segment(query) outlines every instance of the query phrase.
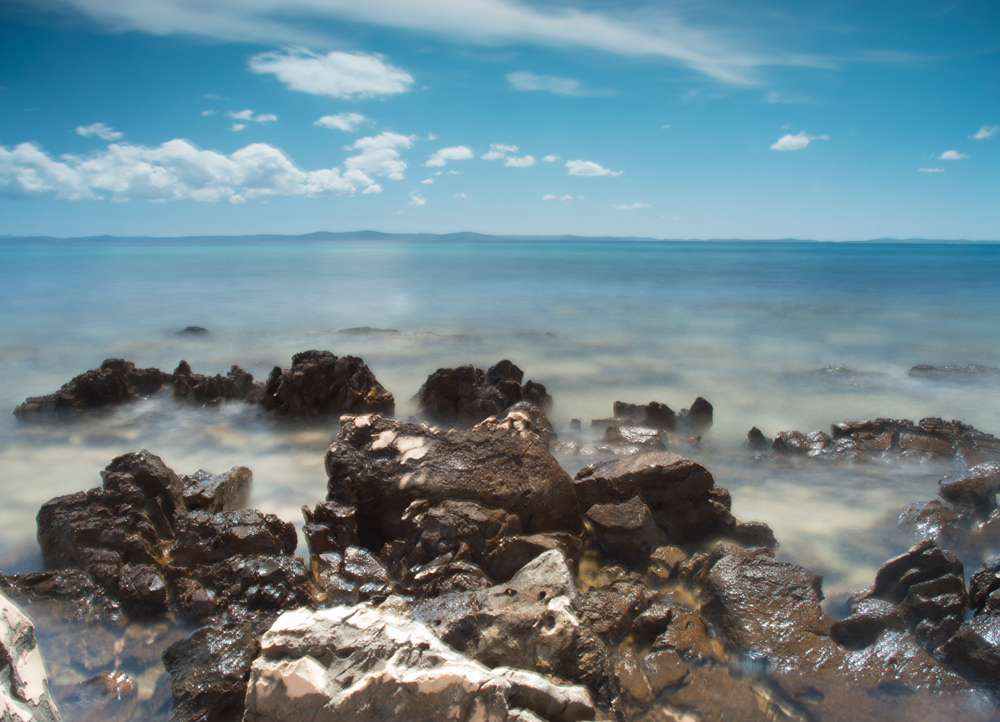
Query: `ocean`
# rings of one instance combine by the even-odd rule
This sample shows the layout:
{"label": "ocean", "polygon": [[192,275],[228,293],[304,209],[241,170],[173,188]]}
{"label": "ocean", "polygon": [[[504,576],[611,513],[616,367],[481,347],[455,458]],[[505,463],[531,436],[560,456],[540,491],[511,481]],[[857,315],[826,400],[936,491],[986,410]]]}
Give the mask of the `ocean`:
{"label": "ocean", "polygon": [[[908,375],[912,365],[980,364],[1000,367],[1000,243],[665,242],[615,239],[286,238],[0,240],[0,462],[0,571],[11,573],[41,568],[33,521],[40,505],[52,497],[98,486],[100,470],[118,454],[146,447],[181,474],[246,465],[254,471],[253,505],[301,525],[300,506],[326,498],[323,455],[338,422],[282,424],[258,417],[257,409],[239,403],[207,409],[159,397],[71,423],[21,424],[10,412],[27,397],[53,392],[73,377],[113,357],[172,371],[183,358],[200,374],[225,373],[236,363],[263,381],[274,366],[289,367],[293,353],[314,348],[361,357],[396,398],[398,417],[413,414],[415,393],[433,370],[470,364],[485,368],[507,357],[547,388],[554,401],[548,413],[561,438],[571,438],[570,419],[582,419],[585,441],[591,419],[610,417],[614,401],[663,402],[677,411],[701,395],[715,406],[715,422],[693,454],[731,492],[735,516],[770,523],[780,543],[778,555],[822,573],[832,611],[851,589],[870,584],[877,566],[913,541],[895,530],[895,517],[910,502],[934,498],[943,466],[821,465],[793,468],[753,460],[743,444],[754,425],[770,436],[781,430],[828,430],[831,423],[872,417],[956,419],[1000,435],[1000,382],[987,375],[957,383]],[[356,326],[396,330],[399,334],[343,334]],[[207,336],[176,335],[191,324],[209,329]],[[583,462],[565,460],[571,474]],[[981,561],[965,559],[969,572]]]}

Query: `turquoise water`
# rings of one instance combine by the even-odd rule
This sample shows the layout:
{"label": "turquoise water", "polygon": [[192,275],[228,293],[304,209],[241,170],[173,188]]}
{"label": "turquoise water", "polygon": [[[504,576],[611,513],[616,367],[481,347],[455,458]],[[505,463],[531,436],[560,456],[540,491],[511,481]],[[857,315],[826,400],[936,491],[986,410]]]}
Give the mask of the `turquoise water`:
{"label": "turquoise water", "polygon": [[[999,385],[930,382],[907,377],[913,364],[976,363],[1000,367],[1000,244],[870,244],[645,242],[612,240],[459,242],[407,241],[315,241],[290,238],[282,241],[216,240],[148,240],[0,241],[0,408],[0,529],[0,570],[17,571],[40,565],[34,538],[34,515],[44,500],[100,484],[99,472],[115,455],[145,446],[180,473],[248,465],[255,473],[254,504],[300,523],[299,506],[324,498],[323,452],[337,424],[280,427],[259,420],[251,408],[196,409],[163,399],[127,407],[75,425],[21,426],[9,412],[27,396],[47,393],[111,356],[171,371],[184,358],[200,373],[219,373],[238,363],[262,381],[274,365],[289,366],[291,354],[314,347],[362,357],[395,396],[399,415],[413,413],[412,398],[428,374],[440,367],[473,363],[483,367],[509,357],[555,398],[549,415],[564,438],[571,418],[609,417],[614,400],[687,407],[699,394],[714,403],[716,420],[696,455],[732,493],[736,516],[771,523],[781,543],[781,554],[825,574],[832,594],[869,582],[876,567],[905,541],[891,536],[891,520],[905,503],[933,497],[942,468],[853,468],[790,470],[750,463],[740,444],[754,424],[770,436],[781,429],[826,429],[832,422],[877,416],[918,419],[929,415],[960,419],[990,433],[1000,433]],[[359,337],[336,333],[358,325],[400,330],[399,337]],[[209,328],[208,338],[176,336],[188,324]],[[812,373],[835,364],[857,372],[849,377]]]}

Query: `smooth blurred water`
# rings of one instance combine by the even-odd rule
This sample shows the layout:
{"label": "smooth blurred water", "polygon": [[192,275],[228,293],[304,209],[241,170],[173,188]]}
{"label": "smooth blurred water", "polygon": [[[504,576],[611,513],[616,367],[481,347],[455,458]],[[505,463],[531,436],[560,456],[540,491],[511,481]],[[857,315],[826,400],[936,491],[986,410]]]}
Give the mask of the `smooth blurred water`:
{"label": "smooth blurred water", "polygon": [[[833,422],[879,416],[956,418],[991,433],[1000,433],[999,385],[931,382],[907,377],[913,364],[977,363],[999,367],[1000,246],[989,244],[874,244],[633,242],[614,240],[469,243],[396,241],[316,241],[291,238],[283,241],[189,240],[0,241],[0,409],[0,543],[0,569],[7,573],[38,566],[33,517],[44,500],[100,484],[99,472],[116,454],[147,447],[180,473],[248,465],[255,473],[254,504],[299,523],[299,507],[325,497],[323,453],[336,424],[280,426],[257,418],[252,408],[199,409],[164,399],[133,405],[74,424],[22,425],[8,412],[28,396],[48,393],[111,356],[170,371],[185,358],[197,372],[216,374],[237,363],[262,380],[274,365],[289,366],[291,354],[314,347],[362,357],[396,397],[399,416],[413,412],[412,397],[434,369],[473,363],[483,368],[509,357],[555,398],[550,417],[563,434],[570,420],[609,417],[613,401],[661,401],[678,410],[702,395],[714,404],[716,421],[696,455],[732,493],[737,517],[767,521],[776,531],[783,555],[827,575],[827,591],[869,583],[875,568],[905,541],[891,535],[891,520],[905,503],[934,497],[942,469],[837,467],[793,470],[751,463],[741,446],[751,425],[771,435],[782,429],[826,429]],[[398,329],[399,337],[349,336],[336,331],[357,326]],[[175,335],[188,324],[209,328],[206,338]],[[833,365],[850,368],[854,376],[814,373]]]}

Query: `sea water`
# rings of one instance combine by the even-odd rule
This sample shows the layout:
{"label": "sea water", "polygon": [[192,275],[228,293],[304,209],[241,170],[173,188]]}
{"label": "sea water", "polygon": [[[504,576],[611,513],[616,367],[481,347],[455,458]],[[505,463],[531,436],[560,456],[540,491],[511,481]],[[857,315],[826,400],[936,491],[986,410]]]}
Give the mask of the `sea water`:
{"label": "sea water", "polygon": [[[184,358],[198,374],[225,373],[236,363],[263,381],[274,366],[289,367],[293,353],[313,348],[361,357],[396,398],[398,417],[415,412],[414,396],[430,372],[471,363],[483,368],[508,357],[552,394],[550,417],[562,438],[570,438],[569,420],[582,419],[585,442],[590,420],[611,416],[613,401],[663,402],[677,411],[701,395],[715,406],[715,422],[693,454],[732,495],[735,516],[767,522],[777,534],[780,556],[822,573],[831,599],[871,582],[878,565],[912,541],[895,531],[895,516],[909,502],[934,498],[938,479],[950,469],[941,466],[825,465],[793,468],[752,460],[743,444],[751,426],[765,431],[828,429],[833,422],[877,417],[957,419],[1000,435],[999,385],[984,377],[972,382],[944,382],[908,376],[914,364],[1000,364],[1000,245],[936,243],[660,242],[611,239],[442,241],[284,239],[168,239],[2,240],[0,248],[0,571],[10,573],[40,568],[34,521],[39,505],[53,497],[98,486],[100,470],[118,454],[146,447],[179,473],[249,466],[254,472],[253,505],[301,525],[300,507],[326,498],[323,454],[338,426],[335,419],[306,424],[275,424],[241,402],[207,410],[163,396],[69,423],[23,424],[10,413],[24,398],[53,392],[69,379],[114,357],[170,371]],[[345,335],[341,330],[362,327],[397,330],[398,334]],[[210,330],[202,337],[175,333],[191,324]],[[583,462],[566,458],[570,474]]]}

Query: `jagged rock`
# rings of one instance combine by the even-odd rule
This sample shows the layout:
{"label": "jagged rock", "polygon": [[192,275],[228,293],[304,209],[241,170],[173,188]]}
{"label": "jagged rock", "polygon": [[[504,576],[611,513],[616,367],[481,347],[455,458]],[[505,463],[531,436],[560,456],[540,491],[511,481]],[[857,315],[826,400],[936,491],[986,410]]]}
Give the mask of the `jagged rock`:
{"label": "jagged rock", "polygon": [[813,720],[899,719],[932,720],[955,717],[987,719],[995,716],[964,680],[940,666],[907,632],[887,628],[870,647],[853,651],[843,648],[830,636],[832,621],[821,609],[821,577],[795,565],[777,561],[767,549],[745,550],[722,544],[696,562],[702,568],[691,576],[702,579],[702,614],[736,652],[755,656],[761,677],[802,714]]}
{"label": "jagged rock", "polygon": [[58,693],[58,700],[61,712],[66,720],[74,722],[129,722],[138,704],[139,689],[135,680],[125,673],[118,671],[104,671],[75,685],[69,689]]}
{"label": "jagged rock", "polygon": [[900,528],[909,532],[918,539],[927,539],[942,545],[949,545],[957,542],[964,543],[972,528],[972,521],[968,515],[960,513],[952,507],[936,499],[910,504],[901,511],[897,523]]}
{"label": "jagged rock", "polygon": [[689,409],[684,409],[677,413],[676,425],[678,429],[688,431],[692,433],[699,433],[706,430],[712,426],[714,410],[712,404],[702,397],[697,397]]}
{"label": "jagged rock", "polygon": [[0,593],[0,718],[14,722],[60,722],[61,717],[50,694],[44,665],[35,640],[33,624],[12,602]]}
{"label": "jagged rock", "polygon": [[602,547],[611,554],[633,563],[637,563],[649,557],[650,552],[660,546],[661,534],[648,507],[636,496],[621,504],[596,504],[589,509],[586,514]]}
{"label": "jagged rock", "polygon": [[114,627],[125,626],[126,620],[121,603],[111,596],[84,571],[80,569],[62,569],[0,577],[0,590],[23,605],[31,608],[33,615],[45,617],[46,619],[90,628],[99,625]]}
{"label": "jagged rock", "polygon": [[968,602],[975,615],[1000,613],[1000,594],[995,594],[1000,588],[1000,557],[994,557],[981,565],[970,577],[968,591]]}
{"label": "jagged rock", "polygon": [[570,533],[541,533],[500,538],[495,551],[486,562],[489,576],[497,582],[507,581],[526,564],[547,551],[556,550],[563,554],[571,568],[575,570],[583,549],[583,542],[580,537]]}
{"label": "jagged rock", "polygon": [[246,467],[233,467],[230,471],[216,475],[203,470],[182,477],[184,506],[190,510],[198,510],[210,513],[239,510],[247,505],[252,483],[252,471]]}
{"label": "jagged rock", "polygon": [[120,359],[106,359],[100,368],[88,371],[70,380],[57,392],[44,396],[28,398],[14,410],[14,415],[23,420],[36,420],[42,417],[73,418],[91,411],[132,401],[158,393],[172,380],[171,376],[155,368],[137,369],[133,363]]}
{"label": "jagged rock", "polygon": [[831,626],[830,635],[841,646],[853,649],[861,649],[873,645],[886,629],[906,630],[906,624],[898,608],[890,602],[879,598],[865,597],[855,601],[849,608],[850,616],[842,620],[835,621]]}
{"label": "jagged rock", "polygon": [[202,627],[186,638],[170,646],[163,655],[164,665],[171,678],[173,701],[173,722],[238,722],[243,719],[244,707],[251,667],[260,650],[260,645],[252,625],[243,623],[223,623]]}
{"label": "jagged rock", "polygon": [[760,429],[755,426],[750,429],[747,435],[747,444],[750,449],[757,452],[770,452],[772,445],[772,440],[767,438]]}
{"label": "jagged rock", "polygon": [[424,625],[362,607],[337,607],[318,611],[298,610],[284,614],[262,638],[262,653],[254,663],[247,694],[245,722],[267,722],[278,719],[288,722],[313,721],[320,715],[331,721],[404,719],[413,722],[471,722],[476,719],[500,722],[571,722],[595,718],[596,711],[588,693],[581,688],[553,684],[530,672],[502,668],[492,670],[449,649]]}
{"label": "jagged rock", "polygon": [[648,561],[648,574],[662,581],[670,580],[675,574],[679,565],[689,556],[682,548],[675,546],[662,546],[650,553]]}
{"label": "jagged rock", "polygon": [[986,520],[997,507],[996,498],[997,491],[1000,486],[1000,463],[986,463],[974,467],[959,476],[948,476],[940,479],[938,492],[942,499],[953,504],[957,509],[969,509],[979,521]]}
{"label": "jagged rock", "polygon": [[268,378],[261,403],[264,408],[282,415],[291,417],[349,413],[394,413],[394,397],[378,381],[371,371],[360,358],[349,356],[338,357],[328,351],[310,350],[292,356],[292,367],[283,371],[276,366]]}
{"label": "jagged rock", "polygon": [[274,515],[261,512],[255,508],[237,511],[213,513],[195,512],[179,515],[177,522],[175,536],[170,552],[173,564],[188,567],[214,563],[239,555],[291,555],[297,546],[297,536],[293,524],[283,521]]}
{"label": "jagged rock", "polygon": [[651,593],[639,575],[633,573],[624,575],[609,584],[579,593],[578,607],[581,621],[610,645],[617,645],[629,632],[637,617],[647,609]]}
{"label": "jagged rock", "polygon": [[303,532],[311,555],[334,551],[344,552],[348,547],[356,544],[358,539],[358,531],[355,507],[345,505],[332,501],[326,501],[317,503],[311,511],[306,505],[302,509],[304,520]]}
{"label": "jagged rock", "polygon": [[523,371],[509,360],[502,360],[485,372],[470,365],[456,368],[440,368],[428,377],[417,394],[419,412],[436,422],[461,426],[471,426],[491,416],[498,415],[512,405],[526,401],[540,407],[547,403],[548,397],[544,386],[530,380],[522,385]]}
{"label": "jagged rock", "polygon": [[220,374],[209,376],[194,373],[188,363],[182,360],[172,374],[173,392],[175,398],[190,398],[205,405],[217,405],[225,401],[241,400],[256,403],[260,401],[264,390],[263,384],[253,381],[253,375],[234,364],[225,377]]}
{"label": "jagged rock", "polygon": [[395,421],[376,415],[341,418],[341,431],[327,453],[325,463],[328,476],[328,500],[356,507],[361,544],[374,550],[403,535],[403,513],[414,501],[425,500],[434,505],[447,501],[466,501],[515,514],[527,533],[558,531],[578,532],[582,525],[570,478],[549,453],[543,434],[523,415],[512,414],[503,419],[490,418],[468,431],[436,431],[424,425]]}
{"label": "jagged rock", "polygon": [[946,662],[953,668],[975,684],[985,689],[991,696],[996,704],[1000,704],[1000,615],[996,614],[979,615],[971,620],[963,622],[956,633],[940,649]]}

